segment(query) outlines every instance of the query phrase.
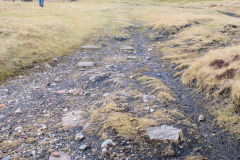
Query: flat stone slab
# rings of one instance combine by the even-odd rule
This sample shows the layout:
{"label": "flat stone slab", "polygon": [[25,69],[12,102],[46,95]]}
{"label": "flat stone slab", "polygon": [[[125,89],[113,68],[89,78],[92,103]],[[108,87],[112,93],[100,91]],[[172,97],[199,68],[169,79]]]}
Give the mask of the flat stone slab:
{"label": "flat stone slab", "polygon": [[81,47],[81,49],[88,50],[96,50],[102,48],[100,46],[94,45],[85,45]]}
{"label": "flat stone slab", "polygon": [[60,152],[58,157],[51,156],[50,155],[49,160],[71,160],[71,156],[68,155],[68,154]]}
{"label": "flat stone slab", "polygon": [[68,113],[65,114],[62,119],[62,124],[65,129],[69,129],[77,126],[83,126],[86,122],[87,121],[83,118],[84,112],[80,110],[75,110],[77,111],[72,111]]}
{"label": "flat stone slab", "polygon": [[137,60],[139,58],[136,56],[129,56],[128,55],[127,60]]}
{"label": "flat stone slab", "polygon": [[148,135],[151,141],[152,140],[169,140],[178,141],[180,137],[180,135],[181,129],[176,128],[172,126],[164,125],[160,125],[162,126],[157,126],[148,128],[147,131]]}
{"label": "flat stone slab", "polygon": [[78,67],[90,67],[94,66],[94,62],[88,61],[90,62],[86,62],[82,61],[84,62],[78,62],[77,66],[78,64]]}
{"label": "flat stone slab", "polygon": [[134,49],[132,46],[125,46],[120,49],[125,52],[129,52],[132,51],[130,52],[134,51]]}

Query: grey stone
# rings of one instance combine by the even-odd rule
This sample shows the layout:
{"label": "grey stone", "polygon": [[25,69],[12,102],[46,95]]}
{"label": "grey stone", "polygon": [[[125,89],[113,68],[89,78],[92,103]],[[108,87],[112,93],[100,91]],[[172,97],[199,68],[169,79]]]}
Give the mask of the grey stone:
{"label": "grey stone", "polygon": [[54,58],[54,62],[58,62],[60,60],[58,58]]}
{"label": "grey stone", "polygon": [[3,119],[5,116],[4,115],[0,115],[0,119]]}
{"label": "grey stone", "polygon": [[10,160],[11,156],[10,158],[10,155],[7,156],[1,159],[4,160]]}
{"label": "grey stone", "polygon": [[82,141],[80,140],[84,139],[84,135],[80,132],[76,134],[75,140],[78,141]]}
{"label": "grey stone", "polygon": [[85,45],[81,47],[81,49],[88,50],[96,50],[102,48],[100,46],[92,45]]}
{"label": "grey stone", "polygon": [[143,95],[143,100],[145,103],[155,99],[155,96],[153,95]]}
{"label": "grey stone", "polygon": [[87,149],[87,145],[83,144],[85,145],[81,145],[79,149],[82,150],[86,150]]}
{"label": "grey stone", "polygon": [[46,63],[45,68],[51,69],[53,67],[51,65],[47,64]]}
{"label": "grey stone", "polygon": [[115,40],[118,41],[125,41],[129,39],[129,37],[117,36],[115,36]]}
{"label": "grey stone", "polygon": [[121,50],[125,52],[127,52],[132,51],[130,52],[134,51],[134,48],[131,46],[124,46],[126,47],[122,47]]}
{"label": "grey stone", "polygon": [[103,148],[102,151],[103,156],[104,155],[108,152],[106,148]]}
{"label": "grey stone", "polygon": [[19,108],[14,112],[17,113],[21,113],[21,109]]}
{"label": "grey stone", "polygon": [[101,145],[101,148],[106,148],[110,145],[115,145],[115,143],[110,139],[105,140]]}
{"label": "grey stone", "polygon": [[19,133],[21,132],[23,128],[20,126],[19,126],[15,128],[15,131]]}
{"label": "grey stone", "polygon": [[139,58],[136,56],[128,56],[127,59],[130,60],[137,60]]}
{"label": "grey stone", "polygon": [[181,129],[176,128],[172,126],[164,125],[159,126],[151,127],[147,129],[148,135],[151,141],[152,140],[169,140],[178,141],[180,137],[180,135]]}
{"label": "grey stone", "polygon": [[78,67],[90,67],[94,66],[94,62],[88,61],[90,62],[78,62],[77,66],[78,64]]}

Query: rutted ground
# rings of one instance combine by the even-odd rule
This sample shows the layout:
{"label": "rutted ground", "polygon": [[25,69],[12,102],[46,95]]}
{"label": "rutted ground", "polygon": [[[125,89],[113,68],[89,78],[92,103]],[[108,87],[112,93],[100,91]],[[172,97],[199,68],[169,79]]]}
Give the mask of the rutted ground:
{"label": "rutted ground", "polygon": [[[25,76],[21,76],[1,85],[0,90],[1,110],[1,148],[1,157],[10,157],[14,159],[45,159],[57,157],[70,157],[74,159],[239,159],[239,140],[233,139],[229,134],[222,131],[208,112],[206,108],[211,105],[211,101],[206,99],[201,95],[182,85],[179,79],[175,79],[173,70],[170,65],[163,64],[158,49],[158,42],[152,40],[153,30],[144,28],[139,24],[122,30],[128,37],[96,37],[78,52],[70,57],[64,58],[53,67],[41,73],[36,67],[35,72]],[[181,130],[177,140],[168,140],[150,141],[148,133],[149,127],[167,125]],[[199,115],[205,115],[203,121],[199,121]],[[182,29],[189,27],[185,25]]]}

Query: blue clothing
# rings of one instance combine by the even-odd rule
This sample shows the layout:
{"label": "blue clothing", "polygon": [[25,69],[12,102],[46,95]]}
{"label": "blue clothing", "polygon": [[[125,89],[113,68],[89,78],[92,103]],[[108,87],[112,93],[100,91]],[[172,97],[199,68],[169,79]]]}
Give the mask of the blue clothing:
{"label": "blue clothing", "polygon": [[44,0],[39,0],[39,4],[42,8],[44,5]]}

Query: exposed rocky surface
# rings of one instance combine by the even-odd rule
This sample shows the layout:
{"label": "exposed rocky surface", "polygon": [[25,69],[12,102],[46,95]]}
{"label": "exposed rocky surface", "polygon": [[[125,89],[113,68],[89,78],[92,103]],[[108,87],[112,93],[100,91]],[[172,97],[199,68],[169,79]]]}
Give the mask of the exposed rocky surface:
{"label": "exposed rocky surface", "polygon": [[[90,159],[188,159],[194,158],[223,159],[239,159],[239,140],[232,139],[230,135],[220,129],[205,108],[209,101],[203,102],[203,97],[180,83],[178,79],[174,79],[174,74],[170,66],[159,61],[161,56],[155,49],[155,42],[149,40],[148,33],[133,27],[124,29],[132,37],[128,39],[116,38],[116,42],[109,38],[97,37],[93,39],[92,45],[83,46],[81,50],[57,64],[50,67],[45,71],[41,71],[36,67],[32,73],[14,78],[0,85],[0,158],[7,159],[47,159],[51,160]],[[198,122],[203,120],[198,113],[204,114],[204,123]],[[161,141],[150,141],[156,139]]]}

